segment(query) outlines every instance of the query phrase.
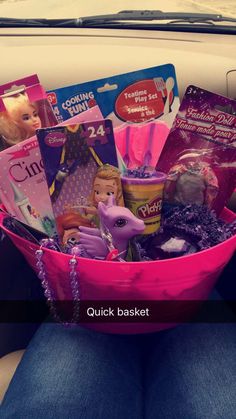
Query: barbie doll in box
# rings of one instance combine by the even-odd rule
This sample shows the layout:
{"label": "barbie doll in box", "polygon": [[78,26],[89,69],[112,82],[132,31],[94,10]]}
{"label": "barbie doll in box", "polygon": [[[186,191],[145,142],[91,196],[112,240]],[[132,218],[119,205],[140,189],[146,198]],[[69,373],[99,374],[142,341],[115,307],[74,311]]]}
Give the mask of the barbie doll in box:
{"label": "barbie doll in box", "polygon": [[28,97],[23,93],[19,93],[19,94],[7,97],[3,97],[2,99],[6,110],[0,113],[0,126],[1,148],[6,148],[16,144],[35,135],[37,129],[41,128],[42,124],[38,112],[38,105],[34,102],[30,103]]}

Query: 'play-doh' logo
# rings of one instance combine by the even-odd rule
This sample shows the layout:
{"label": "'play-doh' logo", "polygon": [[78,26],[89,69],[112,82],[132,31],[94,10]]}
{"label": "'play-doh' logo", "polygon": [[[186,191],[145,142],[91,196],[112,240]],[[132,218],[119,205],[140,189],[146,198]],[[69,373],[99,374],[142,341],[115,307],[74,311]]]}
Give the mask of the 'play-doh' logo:
{"label": "'play-doh' logo", "polygon": [[147,203],[137,208],[137,216],[141,219],[145,220],[151,218],[159,216],[161,211],[162,205],[162,199],[159,197],[155,197],[154,199]]}
{"label": "'play-doh' logo", "polygon": [[47,134],[44,140],[46,144],[50,147],[60,147],[64,145],[66,141],[66,136],[64,132],[54,132],[52,131]]}

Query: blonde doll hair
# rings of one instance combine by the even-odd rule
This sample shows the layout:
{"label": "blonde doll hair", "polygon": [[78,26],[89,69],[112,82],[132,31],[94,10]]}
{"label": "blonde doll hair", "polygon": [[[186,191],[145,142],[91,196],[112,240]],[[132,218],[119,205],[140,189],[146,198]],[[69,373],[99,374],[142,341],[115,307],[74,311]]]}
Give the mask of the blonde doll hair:
{"label": "blonde doll hair", "polygon": [[34,102],[30,102],[27,96],[23,93],[20,93],[14,96],[2,97],[2,99],[6,110],[0,113],[0,135],[8,146],[14,145],[28,138],[29,138],[27,131],[18,125],[18,120],[21,113],[22,109],[25,105],[33,107],[38,112],[38,105]]}
{"label": "blonde doll hair", "polygon": [[[116,205],[120,206],[124,206],[121,181],[119,169],[111,165],[107,164],[104,165],[99,167],[94,178],[94,182],[96,178],[105,179],[109,180],[114,179],[117,185],[117,190]],[[94,195],[94,191],[92,191],[91,198],[93,205],[95,204]]]}

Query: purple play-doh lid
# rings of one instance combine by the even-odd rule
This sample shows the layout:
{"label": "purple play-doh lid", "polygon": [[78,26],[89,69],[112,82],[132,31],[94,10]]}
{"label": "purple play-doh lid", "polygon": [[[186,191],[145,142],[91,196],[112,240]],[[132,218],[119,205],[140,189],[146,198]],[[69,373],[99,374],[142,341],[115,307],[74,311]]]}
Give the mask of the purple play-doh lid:
{"label": "purple play-doh lid", "polygon": [[156,171],[154,171],[150,177],[145,177],[127,176],[121,176],[122,183],[127,184],[153,184],[164,183],[166,179],[166,174],[162,172]]}

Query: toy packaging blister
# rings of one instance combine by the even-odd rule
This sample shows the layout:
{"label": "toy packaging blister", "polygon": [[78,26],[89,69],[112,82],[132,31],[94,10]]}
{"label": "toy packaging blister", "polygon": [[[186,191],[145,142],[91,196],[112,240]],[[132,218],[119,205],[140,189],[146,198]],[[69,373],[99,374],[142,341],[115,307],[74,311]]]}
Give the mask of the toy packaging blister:
{"label": "toy packaging blister", "polygon": [[115,129],[114,132],[116,145],[127,169],[132,169],[144,166],[147,167],[155,167],[159,158],[170,130],[168,126],[164,122],[158,121],[153,121],[141,124],[124,125]]}
{"label": "toy packaging blister", "polygon": [[[174,66],[170,64],[163,65],[119,75],[71,86],[61,88],[48,92],[48,97],[59,122],[98,104],[104,117],[112,120],[114,131],[115,141],[120,154],[125,162],[125,166],[130,168],[146,164],[146,160],[155,166],[175,117],[179,106],[178,88]],[[150,154],[144,156],[148,147]],[[151,135],[149,135],[151,120],[152,122]]]}
{"label": "toy packaging blister", "polygon": [[113,123],[113,128],[119,126],[125,123],[132,124],[138,124],[153,120],[165,122],[170,128],[179,106],[179,101],[177,84],[174,66],[170,64],[163,65],[119,75],[61,88],[55,89],[48,92],[48,98],[53,107],[55,114],[60,122],[69,118],[97,104],[101,110],[103,117],[111,119]]}
{"label": "toy packaging blister", "polygon": [[[44,170],[43,163],[36,135],[30,138],[0,152],[0,198],[7,211],[13,216],[24,223],[51,236],[56,232],[54,218],[46,180]],[[77,123],[87,120],[101,119],[101,113],[97,105],[93,108],[69,120],[69,123]]]}
{"label": "toy packaging blister", "polygon": [[192,204],[206,205],[220,214],[224,206],[234,190],[236,182],[236,101],[199,88],[195,86],[188,86],[172,128],[169,134],[156,168],[168,174],[165,186],[164,201],[170,203],[176,203],[185,205]]}
{"label": "toy packaging blister", "polygon": [[47,98],[47,95],[40,83],[37,75],[32,75],[0,86],[0,149],[2,150],[34,136],[37,128],[52,126],[57,124],[57,120],[54,114],[51,106]]}
{"label": "toy packaging blister", "polygon": [[113,194],[117,205],[123,205],[123,200],[121,186],[120,173],[118,167],[118,162],[111,120],[102,120],[38,130],[37,134],[43,160],[53,210],[59,236],[64,243],[70,238],[74,237],[80,225],[88,227],[94,227],[99,225],[97,210],[97,205],[99,201],[106,202],[110,194]]}

